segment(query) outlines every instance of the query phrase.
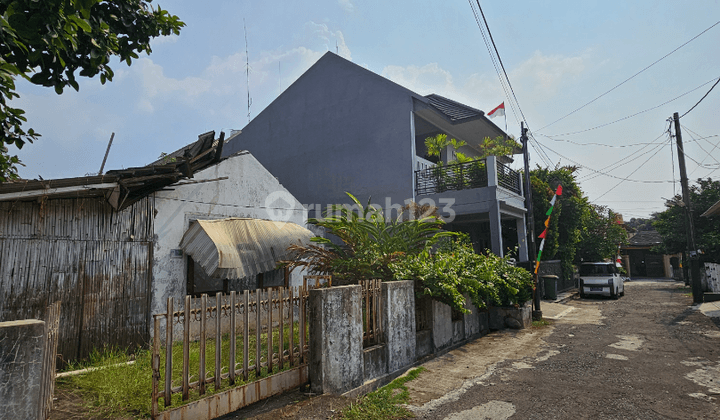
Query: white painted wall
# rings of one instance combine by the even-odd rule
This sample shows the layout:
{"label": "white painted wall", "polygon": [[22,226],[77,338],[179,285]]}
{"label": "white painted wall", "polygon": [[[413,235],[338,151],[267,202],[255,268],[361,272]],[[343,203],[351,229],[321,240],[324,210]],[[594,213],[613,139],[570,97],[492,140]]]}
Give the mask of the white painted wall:
{"label": "white painted wall", "polygon": [[[173,191],[160,191],[155,193],[155,233],[156,237],[153,259],[152,314],[165,313],[167,298],[173,296],[178,305],[186,294],[186,257],[173,257],[170,251],[179,249],[180,242],[191,221],[198,219],[215,219],[231,217],[241,217],[292,222],[305,227],[307,219],[307,212],[300,202],[296,199],[249,153],[241,152],[227,158],[219,163],[195,174],[193,179],[181,181],[169,187]],[[299,269],[292,273],[291,286],[302,285],[302,274]],[[186,184],[190,182],[215,179],[223,177],[229,179],[200,183]]]}

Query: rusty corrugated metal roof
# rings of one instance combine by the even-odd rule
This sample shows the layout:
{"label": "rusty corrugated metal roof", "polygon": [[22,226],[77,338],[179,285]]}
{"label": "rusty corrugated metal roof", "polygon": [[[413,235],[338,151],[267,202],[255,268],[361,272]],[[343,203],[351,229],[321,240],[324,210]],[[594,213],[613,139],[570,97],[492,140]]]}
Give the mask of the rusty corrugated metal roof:
{"label": "rusty corrugated metal roof", "polygon": [[216,220],[199,220],[192,223],[182,238],[180,247],[198,263],[209,276],[216,278],[244,278],[275,269],[277,262],[290,257],[287,248],[293,244],[309,244],[311,237],[316,236],[310,231],[294,223],[245,218],[229,218]]}

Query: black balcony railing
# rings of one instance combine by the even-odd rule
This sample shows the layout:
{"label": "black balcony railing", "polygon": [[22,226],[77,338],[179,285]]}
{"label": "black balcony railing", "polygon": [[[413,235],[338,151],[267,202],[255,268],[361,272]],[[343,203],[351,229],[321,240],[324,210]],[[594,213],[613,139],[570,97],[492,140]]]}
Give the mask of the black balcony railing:
{"label": "black balcony railing", "polygon": [[498,185],[515,193],[520,195],[521,191],[520,186],[520,178],[518,172],[511,169],[502,163],[497,161],[497,167]]}
{"label": "black balcony railing", "polygon": [[436,166],[415,171],[416,185],[416,195],[422,195],[439,193],[447,191],[488,187],[488,181],[486,161],[484,159],[465,163],[453,163],[440,166]]}

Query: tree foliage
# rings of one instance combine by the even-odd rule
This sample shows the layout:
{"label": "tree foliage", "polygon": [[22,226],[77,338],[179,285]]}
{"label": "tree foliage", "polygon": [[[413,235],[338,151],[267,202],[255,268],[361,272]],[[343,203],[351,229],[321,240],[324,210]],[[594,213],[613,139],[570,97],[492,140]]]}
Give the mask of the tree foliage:
{"label": "tree foliage", "polygon": [[[689,192],[695,231],[696,245],[702,252],[701,261],[720,263],[720,216],[701,217],[701,215],[720,199],[720,182],[709,178],[697,180],[696,184],[690,186]],[[687,218],[684,203],[680,194],[665,202],[666,210],[655,215],[656,220],[653,224],[663,239],[663,243],[657,250],[664,253],[671,254],[687,251]]]}
{"label": "tree foliage", "polygon": [[580,260],[587,261],[600,261],[615,257],[618,253],[618,246],[627,242],[627,231],[622,227],[620,215],[605,206],[595,205],[591,204],[586,209],[586,213],[584,217],[583,227],[576,257],[576,263]]}
{"label": "tree foliage", "polygon": [[452,240],[443,240],[437,250],[426,249],[420,254],[395,262],[391,265],[397,279],[416,279],[416,293],[427,295],[434,299],[447,304],[458,311],[465,312],[465,295],[469,296],[472,303],[479,308],[484,308],[489,304],[500,306],[520,305],[532,298],[532,276],[527,270],[510,265],[507,258],[502,258],[493,254],[481,255],[475,253],[467,235],[463,234]]}
{"label": "tree foliage", "polygon": [[576,166],[566,166],[554,169],[540,168],[531,171],[531,181],[536,235],[543,231],[549,204],[559,184],[563,186],[562,196],[557,199],[553,210],[541,260],[561,260],[563,276],[571,278],[573,270],[573,264],[582,261],[599,261],[616,257],[619,244],[627,242],[627,233],[617,222],[619,215],[606,207],[592,205],[584,195],[576,180]]}
{"label": "tree foliage", "polygon": [[139,53],[151,53],[150,40],[155,37],[179,33],[184,24],[179,18],[158,7],[153,9],[148,0],[1,0],[0,5],[0,115],[3,127],[0,131],[0,182],[17,177],[18,156],[10,156],[9,146],[22,148],[25,143],[35,141],[40,135],[31,128],[26,130],[22,125],[27,121],[24,110],[12,107],[9,101],[18,97],[15,84],[16,77],[21,77],[37,85],[53,88],[58,95],[68,86],[78,91],[77,75],[91,78],[99,74],[101,84],[112,80],[114,73],[110,66],[110,59],[114,56],[130,65]]}
{"label": "tree foliage", "polygon": [[[374,279],[393,280],[393,274],[390,264],[408,256],[416,255],[437,242],[441,238],[456,234],[439,229],[444,223],[439,217],[432,215],[417,219],[412,217],[403,219],[403,213],[398,218],[388,221],[382,211],[368,204],[364,206],[352,194],[347,193],[353,202],[354,206],[334,205],[321,219],[309,218],[308,222],[324,228],[330,234],[339,239],[341,243],[337,243],[328,238],[318,237],[311,238],[317,245],[294,245],[289,248],[294,253],[294,258],[284,263],[291,269],[306,267],[314,274],[331,274],[335,284],[347,284],[356,283],[360,280]],[[422,213],[437,214],[426,208]]]}
{"label": "tree foliage", "polygon": [[473,157],[469,157],[457,150],[468,144],[464,141],[459,141],[453,138],[448,139],[447,135],[442,133],[425,139],[425,145],[428,151],[428,155],[440,158],[443,150],[450,146],[455,150],[456,162],[461,163],[484,159],[489,156],[509,156],[522,147],[514,139],[501,136],[495,138],[485,137],[482,143],[478,145],[481,152],[478,156]]}

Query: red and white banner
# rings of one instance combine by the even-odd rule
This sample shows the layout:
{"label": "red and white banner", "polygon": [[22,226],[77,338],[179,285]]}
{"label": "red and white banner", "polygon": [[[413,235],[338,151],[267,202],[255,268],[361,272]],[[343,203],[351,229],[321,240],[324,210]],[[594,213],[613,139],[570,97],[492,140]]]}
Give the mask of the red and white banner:
{"label": "red and white banner", "polygon": [[504,116],[505,114],[505,109],[504,102],[502,103],[487,114],[487,117],[492,118],[499,116]]}

